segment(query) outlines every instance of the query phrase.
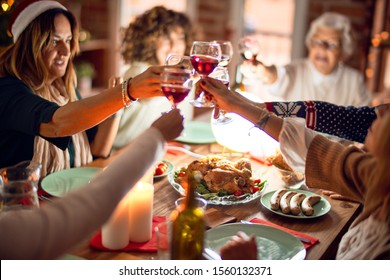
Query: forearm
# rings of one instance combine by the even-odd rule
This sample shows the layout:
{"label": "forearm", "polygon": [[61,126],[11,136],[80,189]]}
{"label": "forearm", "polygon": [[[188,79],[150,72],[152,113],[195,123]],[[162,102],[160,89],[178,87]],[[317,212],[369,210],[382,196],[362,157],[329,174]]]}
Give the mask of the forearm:
{"label": "forearm", "polygon": [[[365,107],[340,106],[326,102],[318,101],[291,101],[287,102],[266,102],[265,107],[271,112],[282,118],[289,117],[298,117],[306,119],[306,126],[313,130],[337,136],[346,139],[363,143],[367,134],[368,129],[372,123],[376,118],[375,108]],[[330,115],[332,119],[328,119]]]}
{"label": "forearm", "polygon": [[265,109],[263,104],[254,102],[247,99],[243,97],[237,97],[234,103],[231,103],[230,107],[230,111],[234,112],[256,125],[261,122],[263,118],[267,117],[268,118],[264,125],[263,130],[273,138],[278,141],[279,139],[279,135],[283,125],[283,120],[275,115],[271,114]]}
{"label": "forearm", "polygon": [[114,115],[103,121],[100,125],[99,123],[98,129],[93,141],[90,145],[92,154],[95,157],[102,157],[104,158],[109,156],[111,152],[112,146],[116,137],[120,121],[120,117]]}
{"label": "forearm", "polygon": [[40,135],[47,137],[59,137],[72,135],[90,128],[100,123],[119,110],[124,107],[121,91],[121,87],[120,85],[114,88],[105,90],[101,93],[97,95],[84,99],[75,102],[71,102],[59,108],[54,114],[51,121],[48,123],[42,123],[40,127]]}
{"label": "forearm", "polygon": [[165,141],[158,129],[151,128],[135,139],[125,151],[102,172],[101,172],[87,185],[70,193],[64,197],[33,211],[25,211],[11,212],[0,215],[0,259],[49,259],[56,258],[69,250],[101,227],[104,222],[108,219],[120,200],[129,190],[163,154]]}

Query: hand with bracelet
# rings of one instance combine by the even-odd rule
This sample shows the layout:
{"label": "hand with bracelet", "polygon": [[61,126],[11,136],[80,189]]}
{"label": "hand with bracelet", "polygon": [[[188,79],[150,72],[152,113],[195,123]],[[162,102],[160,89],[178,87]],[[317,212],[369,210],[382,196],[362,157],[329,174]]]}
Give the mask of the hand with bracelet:
{"label": "hand with bracelet", "polygon": [[204,90],[211,94],[213,99],[221,109],[227,112],[232,112],[240,115],[252,123],[257,127],[265,131],[276,140],[278,140],[279,134],[284,120],[267,111],[264,104],[259,104],[252,101],[235,92],[231,92],[222,82],[208,77],[206,77],[200,82],[200,86]]}

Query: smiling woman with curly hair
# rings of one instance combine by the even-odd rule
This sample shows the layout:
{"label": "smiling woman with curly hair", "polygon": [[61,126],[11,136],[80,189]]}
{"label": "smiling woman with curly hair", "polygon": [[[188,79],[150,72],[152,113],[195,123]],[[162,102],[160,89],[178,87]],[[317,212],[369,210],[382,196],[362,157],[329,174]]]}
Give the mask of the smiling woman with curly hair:
{"label": "smiling woman with curly hair", "polygon": [[[122,41],[121,52],[123,59],[129,68],[122,77],[125,79],[135,76],[152,65],[164,65],[168,54],[173,53],[181,55],[188,54],[193,41],[194,33],[192,25],[188,17],[183,13],[168,9],[162,6],[156,6],[136,17],[129,25],[126,30]],[[122,116],[117,136],[114,143],[114,149],[120,149],[138,135],[152,123],[163,112],[169,111],[171,106],[168,100],[164,97],[158,97],[145,100],[132,105],[132,110],[126,110]],[[187,102],[182,102],[179,107],[187,120],[193,118],[193,107]]]}

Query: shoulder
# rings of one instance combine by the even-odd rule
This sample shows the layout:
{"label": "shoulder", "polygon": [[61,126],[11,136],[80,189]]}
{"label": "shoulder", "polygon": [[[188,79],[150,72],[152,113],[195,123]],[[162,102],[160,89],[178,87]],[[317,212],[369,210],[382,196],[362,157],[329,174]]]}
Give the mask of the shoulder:
{"label": "shoulder", "polygon": [[7,77],[0,77],[0,86],[3,88],[16,88],[20,89],[23,88],[31,92],[31,90],[24,82],[20,80],[15,77],[9,76],[5,76]]}

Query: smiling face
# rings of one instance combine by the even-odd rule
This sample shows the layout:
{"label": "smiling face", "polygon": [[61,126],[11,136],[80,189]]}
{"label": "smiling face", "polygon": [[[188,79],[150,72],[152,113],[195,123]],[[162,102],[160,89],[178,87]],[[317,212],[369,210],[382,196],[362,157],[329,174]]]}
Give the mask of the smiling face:
{"label": "smiling face", "polygon": [[327,75],[333,72],[336,68],[338,64],[342,59],[341,32],[335,29],[331,28],[318,28],[316,33],[312,37],[308,48],[309,52],[309,58],[311,62],[317,70],[323,75]]}
{"label": "smiling face", "polygon": [[186,47],[186,39],[185,34],[183,28],[179,27],[178,27],[173,30],[172,30],[169,35],[169,39],[164,37],[159,39],[157,43],[156,55],[158,62],[160,65],[164,65],[168,54],[173,54],[184,55]]}
{"label": "smiling face", "polygon": [[47,46],[43,53],[43,57],[44,63],[48,70],[49,74],[49,79],[52,83],[56,79],[61,77],[65,74],[67,66],[69,61],[70,55],[70,46],[72,39],[72,35],[71,26],[67,18],[62,14],[58,14],[54,20],[54,30]]}

